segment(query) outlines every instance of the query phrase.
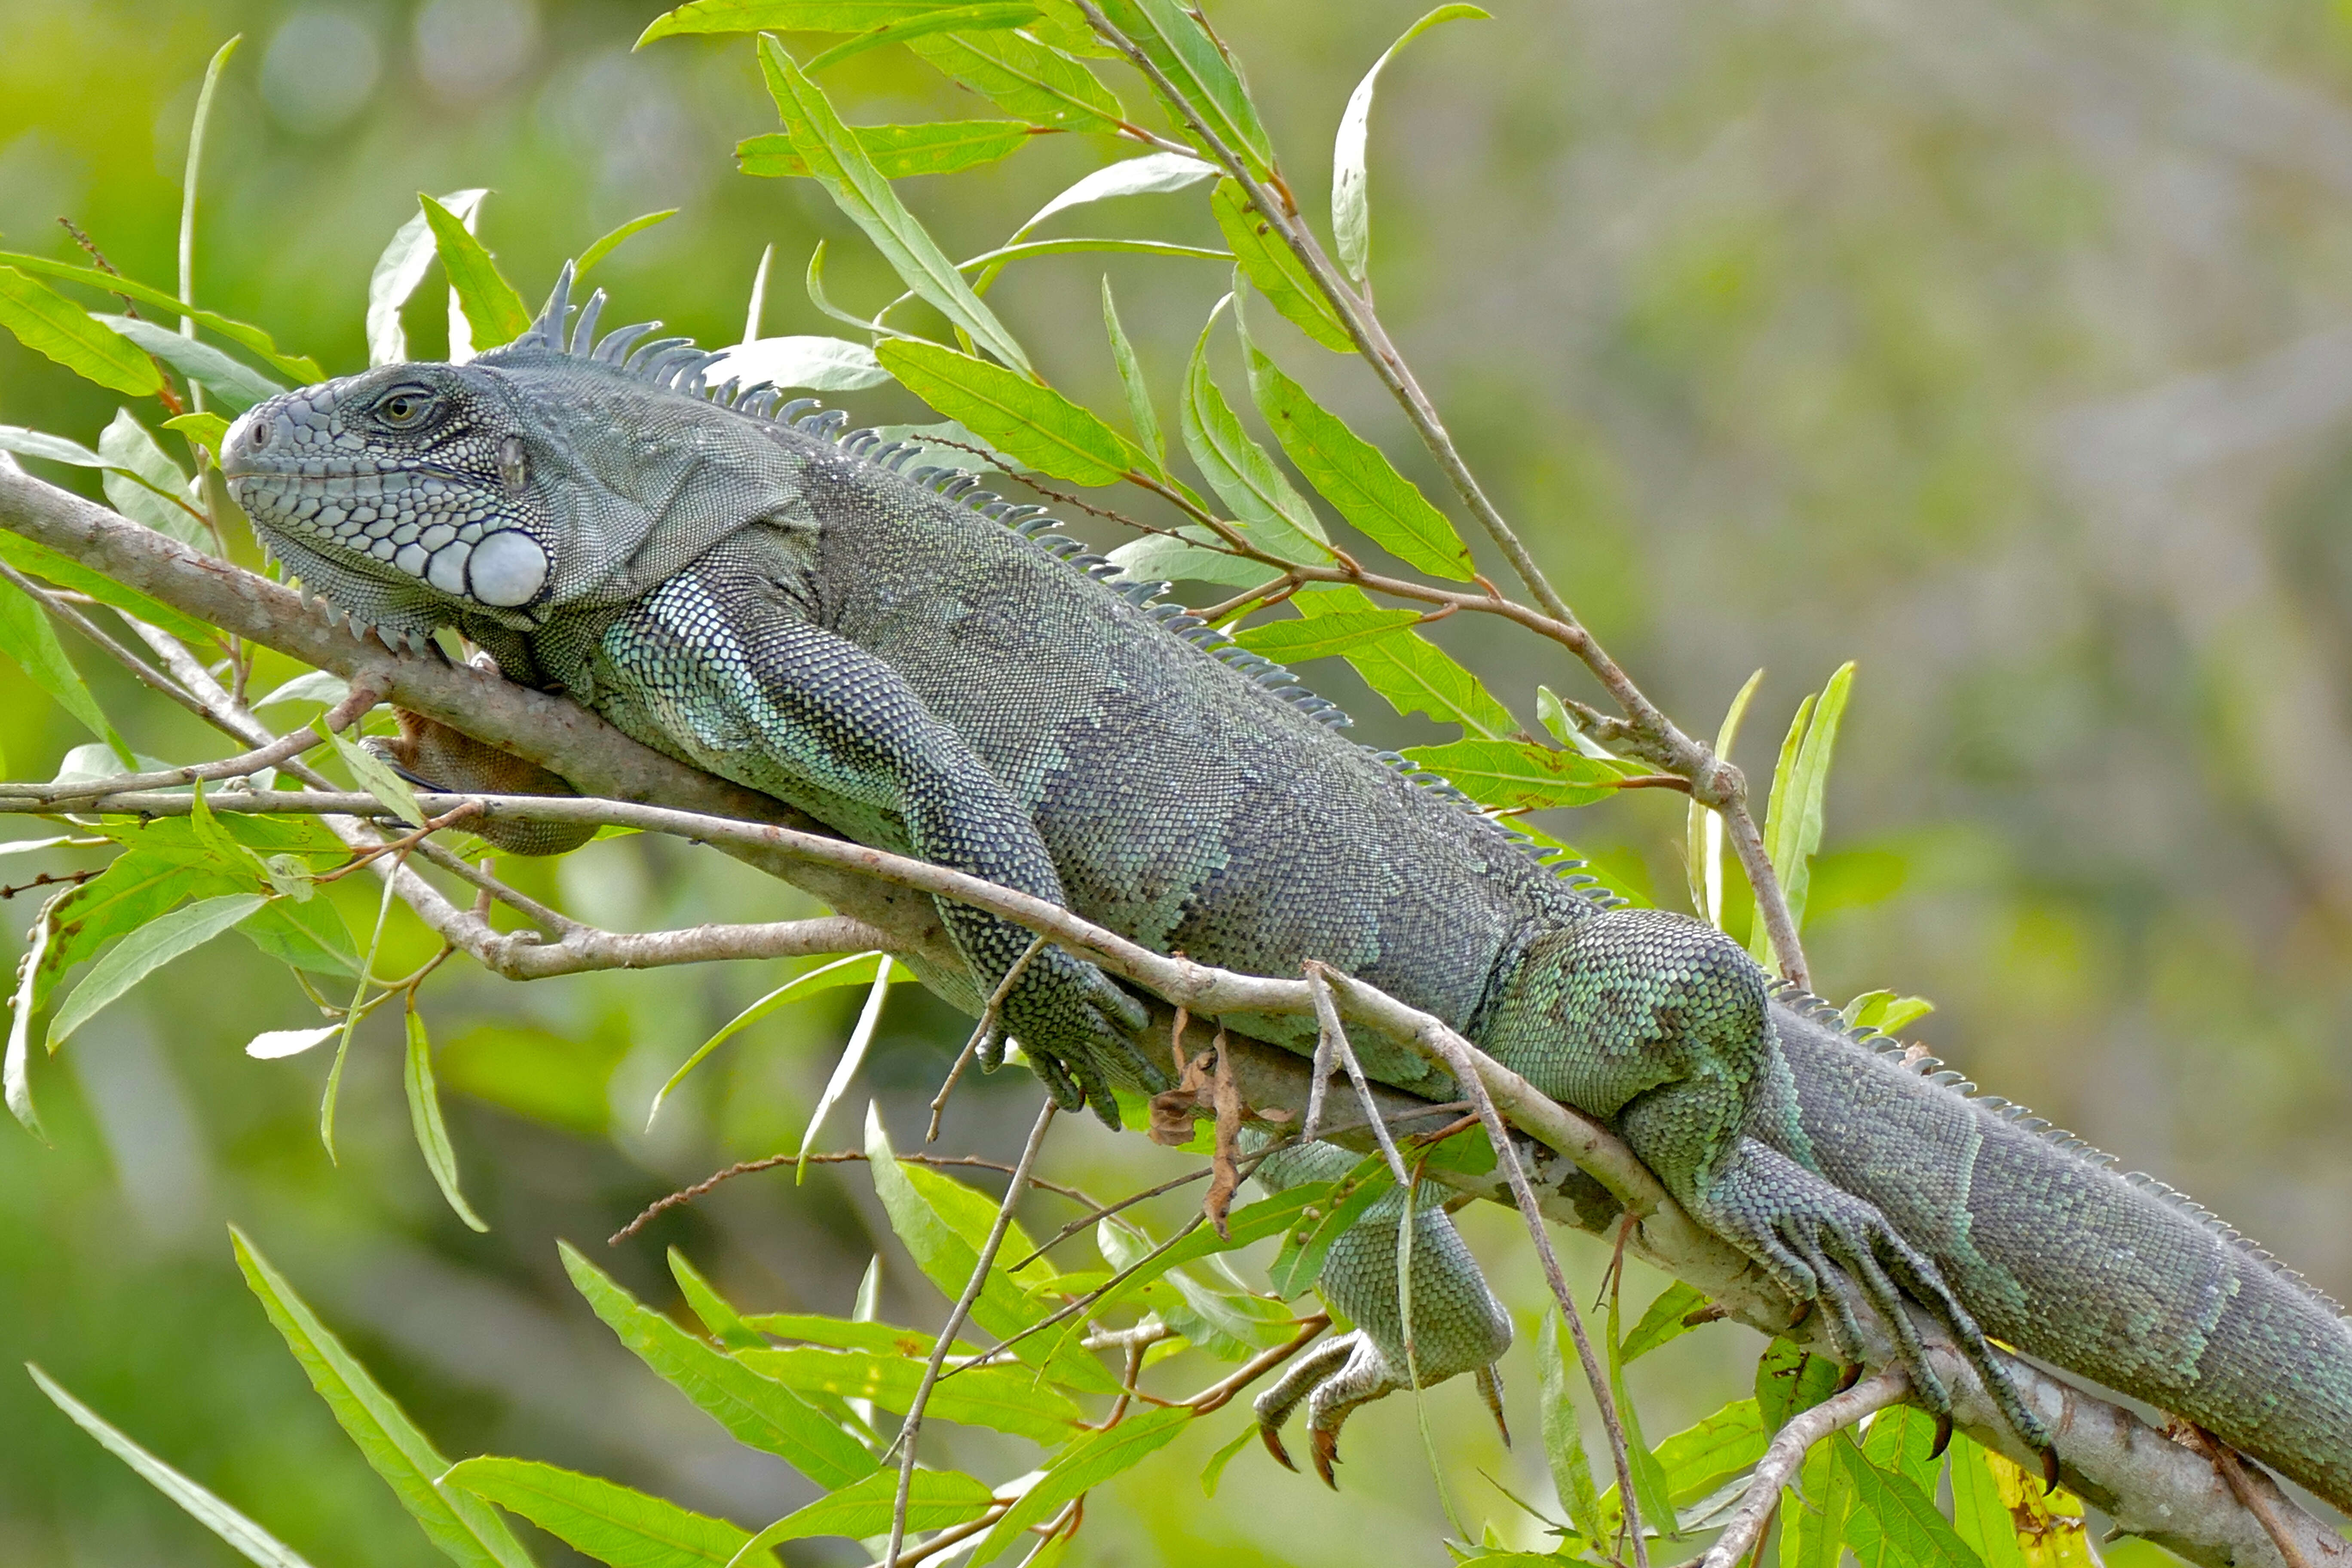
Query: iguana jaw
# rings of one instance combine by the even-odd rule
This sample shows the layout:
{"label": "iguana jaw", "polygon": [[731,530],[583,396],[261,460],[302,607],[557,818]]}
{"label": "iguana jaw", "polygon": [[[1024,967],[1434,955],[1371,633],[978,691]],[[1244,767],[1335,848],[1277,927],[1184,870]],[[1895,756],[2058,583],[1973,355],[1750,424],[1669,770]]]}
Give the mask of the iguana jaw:
{"label": "iguana jaw", "polygon": [[544,616],[554,574],[546,515],[531,493],[530,448],[496,372],[411,363],[267,399],[238,417],[224,444],[223,472],[263,542],[310,587],[382,630],[415,635],[457,620],[483,616],[509,626],[534,626]]}

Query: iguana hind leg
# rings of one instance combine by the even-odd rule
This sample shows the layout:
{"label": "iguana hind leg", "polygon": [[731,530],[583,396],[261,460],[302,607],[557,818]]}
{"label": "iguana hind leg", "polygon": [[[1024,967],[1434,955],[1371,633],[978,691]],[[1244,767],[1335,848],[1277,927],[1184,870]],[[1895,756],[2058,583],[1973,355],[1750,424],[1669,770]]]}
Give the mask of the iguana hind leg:
{"label": "iguana hind leg", "polygon": [[[567,795],[577,794],[564,779],[541,766],[412,711],[394,710],[400,731],[396,737],[372,739],[365,744],[414,784],[428,790],[455,793]],[[492,816],[470,822],[469,829],[498,848],[518,855],[547,856],[565,853],[587,842],[597,831],[595,825],[520,821]]]}

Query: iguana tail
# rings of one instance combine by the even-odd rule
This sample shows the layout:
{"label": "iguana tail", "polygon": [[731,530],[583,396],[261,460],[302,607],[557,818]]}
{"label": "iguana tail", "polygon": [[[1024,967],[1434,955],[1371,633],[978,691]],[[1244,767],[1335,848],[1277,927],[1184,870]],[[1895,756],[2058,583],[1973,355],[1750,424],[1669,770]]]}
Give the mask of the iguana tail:
{"label": "iguana tail", "polygon": [[2001,1100],[1975,1097],[1958,1075],[1885,1038],[1853,1035],[1826,1003],[1783,990],[1772,1013],[1796,1084],[1807,1148],[1782,1152],[1812,1164],[1841,1189],[1874,1203],[1911,1243],[1929,1254],[1990,1336],[2201,1426],[2343,1508],[2352,1509],[2352,1330],[2335,1303],[2202,1208],[2152,1178],[2111,1171],[2112,1159]]}

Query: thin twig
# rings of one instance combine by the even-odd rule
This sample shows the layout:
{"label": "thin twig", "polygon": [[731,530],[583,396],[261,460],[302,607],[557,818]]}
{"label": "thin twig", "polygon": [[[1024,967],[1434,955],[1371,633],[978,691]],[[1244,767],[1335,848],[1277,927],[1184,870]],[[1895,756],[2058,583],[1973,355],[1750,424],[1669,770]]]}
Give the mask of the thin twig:
{"label": "thin twig", "polygon": [[929,1118],[924,1142],[928,1144],[937,1140],[944,1108],[960,1079],[994,1030],[1005,998],[1049,942],[1045,936],[1037,936],[1006,973],[986,1002],[976,1025],[929,1106]]}
{"label": "thin twig", "polygon": [[69,626],[142,682],[182,707],[209,721],[214,718],[204,703],[99,627],[79,609],[25,576],[12,566],[0,562],[0,577],[30,596],[53,616]]}
{"label": "thin twig", "polygon": [[1201,1416],[1214,1412],[1269,1370],[1291,1358],[1331,1324],[1328,1313],[1318,1312],[1299,1320],[1299,1331],[1293,1339],[1259,1353],[1227,1377],[1180,1403]]}
{"label": "thin twig", "polygon": [[984,1287],[1057,1109],[1050,1097],[1044,1103],[966,1285],[940,1333],[898,1436],[898,1472],[888,1543],[883,1561],[895,1563],[903,1549],[919,1436],[927,1405],[955,1338]]}
{"label": "thin twig", "polygon": [[1909,1379],[1900,1366],[1891,1366],[1822,1402],[1791,1416],[1772,1439],[1753,1470],[1741,1501],[1718,1537],[1694,1568],[1731,1568],[1759,1544],[1784,1488],[1790,1484],[1813,1444],[1872,1415],[1902,1402],[1910,1390]]}
{"label": "thin twig", "polygon": [[[802,1162],[817,1164],[868,1162],[870,1157],[865,1151],[836,1151],[806,1154],[781,1154],[733,1164],[690,1186],[669,1194],[646,1208],[624,1228],[608,1237],[608,1245],[616,1246],[632,1237],[664,1211],[693,1202],[733,1178]],[[939,1168],[972,1168],[1012,1173],[1017,1167],[973,1156],[945,1156],[902,1152],[896,1157],[902,1161]],[[1093,1206],[1096,1201],[1078,1188],[1033,1175],[1027,1184]],[[1034,1259],[1034,1256],[1008,1270],[1013,1272]]]}
{"label": "thin twig", "polygon": [[2202,1427],[2193,1427],[2196,1437],[2213,1461],[2214,1467],[2236,1500],[2259,1521],[2278,1550],[2287,1568],[2310,1568],[2310,1562],[2274,1510],[2272,1496],[2255,1483],[2232,1447]]}

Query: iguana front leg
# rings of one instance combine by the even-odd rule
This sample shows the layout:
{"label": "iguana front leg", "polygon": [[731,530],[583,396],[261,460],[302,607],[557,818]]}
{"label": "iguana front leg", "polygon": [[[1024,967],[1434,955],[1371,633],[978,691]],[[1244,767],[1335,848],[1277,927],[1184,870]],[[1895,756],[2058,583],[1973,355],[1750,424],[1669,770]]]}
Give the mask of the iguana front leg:
{"label": "iguana front leg", "polygon": [[[1065,891],[1038,830],[1020,802],[880,658],[814,624],[764,570],[757,541],[722,546],[664,583],[608,626],[600,658],[628,701],[599,709],[647,742],[748,786],[781,795],[849,832],[852,819],[896,821],[911,855],[1062,905]],[[1066,1110],[1090,1102],[1107,1125],[1118,1126],[1112,1080],[1158,1087],[1161,1070],[1129,1037],[1146,1022],[1145,1009],[1092,965],[1047,945],[1005,997],[998,1030],[1017,1039]],[[984,991],[992,990],[1033,945],[1030,931],[999,916],[941,898],[941,919]]]}
{"label": "iguana front leg", "polygon": [[[574,795],[577,792],[559,775],[522,757],[481,742],[457,730],[405,710],[394,710],[400,731],[396,737],[368,739],[364,746],[385,759],[410,782],[430,791],[473,794]],[[593,824],[519,821],[489,817],[467,825],[485,841],[509,853],[531,857],[563,854],[586,843],[598,830]]]}

